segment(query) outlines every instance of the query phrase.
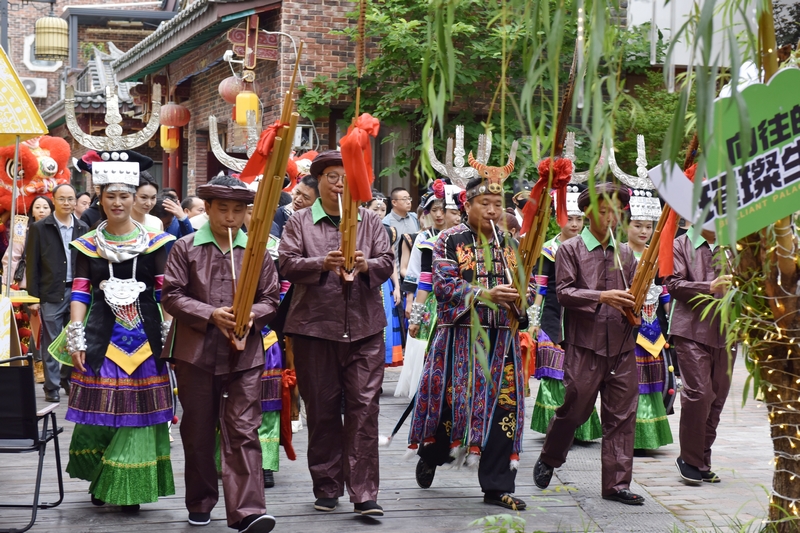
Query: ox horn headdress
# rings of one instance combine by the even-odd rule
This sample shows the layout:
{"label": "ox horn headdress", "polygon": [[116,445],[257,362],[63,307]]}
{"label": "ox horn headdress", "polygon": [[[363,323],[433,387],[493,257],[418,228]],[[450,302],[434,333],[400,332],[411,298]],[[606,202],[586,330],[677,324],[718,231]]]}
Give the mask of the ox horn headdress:
{"label": "ox horn headdress", "polygon": [[631,220],[657,221],[660,217],[662,210],[661,204],[653,183],[648,174],[644,135],[639,134],[637,138],[637,175],[633,176],[626,173],[617,165],[613,148],[609,152],[609,166],[614,176],[632,190],[629,203]]}
{"label": "ox horn headdress", "polygon": [[[489,166],[474,159],[472,152],[469,153],[468,160],[471,167],[477,171],[477,177],[473,184],[471,182],[466,194],[467,200],[483,194],[503,194],[503,183],[509,176],[513,170],[518,146],[518,141],[514,141],[511,146],[508,161],[506,165],[501,167]],[[481,147],[479,142],[479,153]]]}

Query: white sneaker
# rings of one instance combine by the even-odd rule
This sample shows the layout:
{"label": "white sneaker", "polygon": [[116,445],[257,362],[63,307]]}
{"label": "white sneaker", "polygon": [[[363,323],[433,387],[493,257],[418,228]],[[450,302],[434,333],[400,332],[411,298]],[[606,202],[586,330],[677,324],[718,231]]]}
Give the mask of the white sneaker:
{"label": "white sneaker", "polygon": [[302,430],[303,429],[303,425],[302,420],[298,420],[296,421],[292,421],[291,424],[292,429],[292,433],[296,433]]}

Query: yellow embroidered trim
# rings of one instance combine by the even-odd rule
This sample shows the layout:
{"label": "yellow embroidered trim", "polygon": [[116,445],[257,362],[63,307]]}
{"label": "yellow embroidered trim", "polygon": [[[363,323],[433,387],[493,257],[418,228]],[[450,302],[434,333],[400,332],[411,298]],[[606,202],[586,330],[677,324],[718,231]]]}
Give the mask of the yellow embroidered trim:
{"label": "yellow embroidered trim", "polygon": [[636,343],[644,349],[654,357],[656,358],[660,357],[661,352],[663,348],[666,343],[666,341],[662,335],[659,336],[655,343],[652,343],[642,335],[638,335],[637,338]]}
{"label": "yellow embroidered trim", "polygon": [[114,362],[124,371],[130,375],[148,358],[153,354],[149,343],[146,339],[142,345],[131,354],[129,354],[121,350],[112,343],[109,346],[106,353],[106,357]]}
{"label": "yellow embroidered trim", "polygon": [[506,432],[506,436],[509,438],[513,438],[516,429],[517,423],[515,413],[512,412],[501,420],[500,425],[501,429]]}
{"label": "yellow embroidered trim", "polygon": [[270,331],[270,333],[263,338],[263,346],[266,351],[274,344],[279,341],[277,335],[274,331]]}

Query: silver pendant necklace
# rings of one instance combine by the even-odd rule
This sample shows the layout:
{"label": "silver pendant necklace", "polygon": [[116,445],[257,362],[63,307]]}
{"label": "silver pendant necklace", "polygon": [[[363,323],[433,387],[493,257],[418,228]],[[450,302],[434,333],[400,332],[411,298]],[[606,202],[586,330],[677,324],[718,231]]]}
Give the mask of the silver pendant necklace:
{"label": "silver pendant necklace", "polygon": [[128,279],[122,279],[114,276],[113,263],[109,260],[109,279],[101,282],[98,287],[104,292],[104,299],[122,325],[131,331],[141,323],[141,314],[139,306],[139,295],[146,289],[146,285],[136,279],[138,256],[133,259],[132,277]]}

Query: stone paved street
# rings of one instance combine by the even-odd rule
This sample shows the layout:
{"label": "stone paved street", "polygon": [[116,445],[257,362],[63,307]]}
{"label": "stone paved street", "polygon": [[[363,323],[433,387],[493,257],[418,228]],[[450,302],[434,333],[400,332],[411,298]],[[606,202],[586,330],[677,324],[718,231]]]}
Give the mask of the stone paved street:
{"label": "stone paved street", "polygon": [[[679,452],[676,444],[634,462],[634,490],[639,491],[649,500],[644,507],[632,508],[600,499],[599,442],[574,447],[565,466],[558,470],[548,493],[537,490],[532,482],[532,468],[543,442],[542,435],[527,432],[516,494],[528,501],[528,510],[520,514],[528,522],[525,531],[629,532],[741,531],[738,525],[753,520],[755,524],[744,531],[756,531],[766,513],[767,491],[771,481],[771,445],[763,406],[752,400],[741,408],[741,393],[744,380],[744,365],[737,364],[732,393],[723,415],[714,457],[714,468],[723,478],[723,484],[688,487],[680,482],[673,463]],[[355,516],[349,503],[342,501],[336,513],[315,513],[305,458],[307,430],[295,434],[298,460],[292,463],[283,458],[274,489],[267,489],[268,510],[278,518],[278,532],[336,532],[349,531],[412,532],[479,531],[467,525],[477,518],[503,511],[483,504],[475,472],[467,470],[438,470],[432,489],[420,490],[414,480],[414,462],[404,462],[404,438],[381,450],[381,503],[387,511],[383,520],[363,520]],[[199,531],[187,525],[183,500],[183,454],[178,431],[174,431],[173,458],[177,495],[143,506],[138,515],[123,515],[112,507],[93,508],[86,493],[88,483],[67,479],[65,502],[58,508],[41,511],[32,532],[70,532]],[[0,500],[20,500],[31,495],[34,457],[0,455]],[[392,395],[400,369],[387,369],[382,399],[381,432],[389,434],[406,403]],[[19,527],[24,520],[24,512],[4,510],[0,512],[0,528]],[[201,531],[210,533],[227,531],[221,503],[212,514],[212,524]],[[45,470],[44,501],[51,500],[54,486],[52,449],[46,461],[51,470]],[[65,462],[72,425],[63,421],[66,406],[63,402],[58,410],[59,421],[67,427],[60,445]],[[678,416],[671,416],[670,420],[676,441]]]}

